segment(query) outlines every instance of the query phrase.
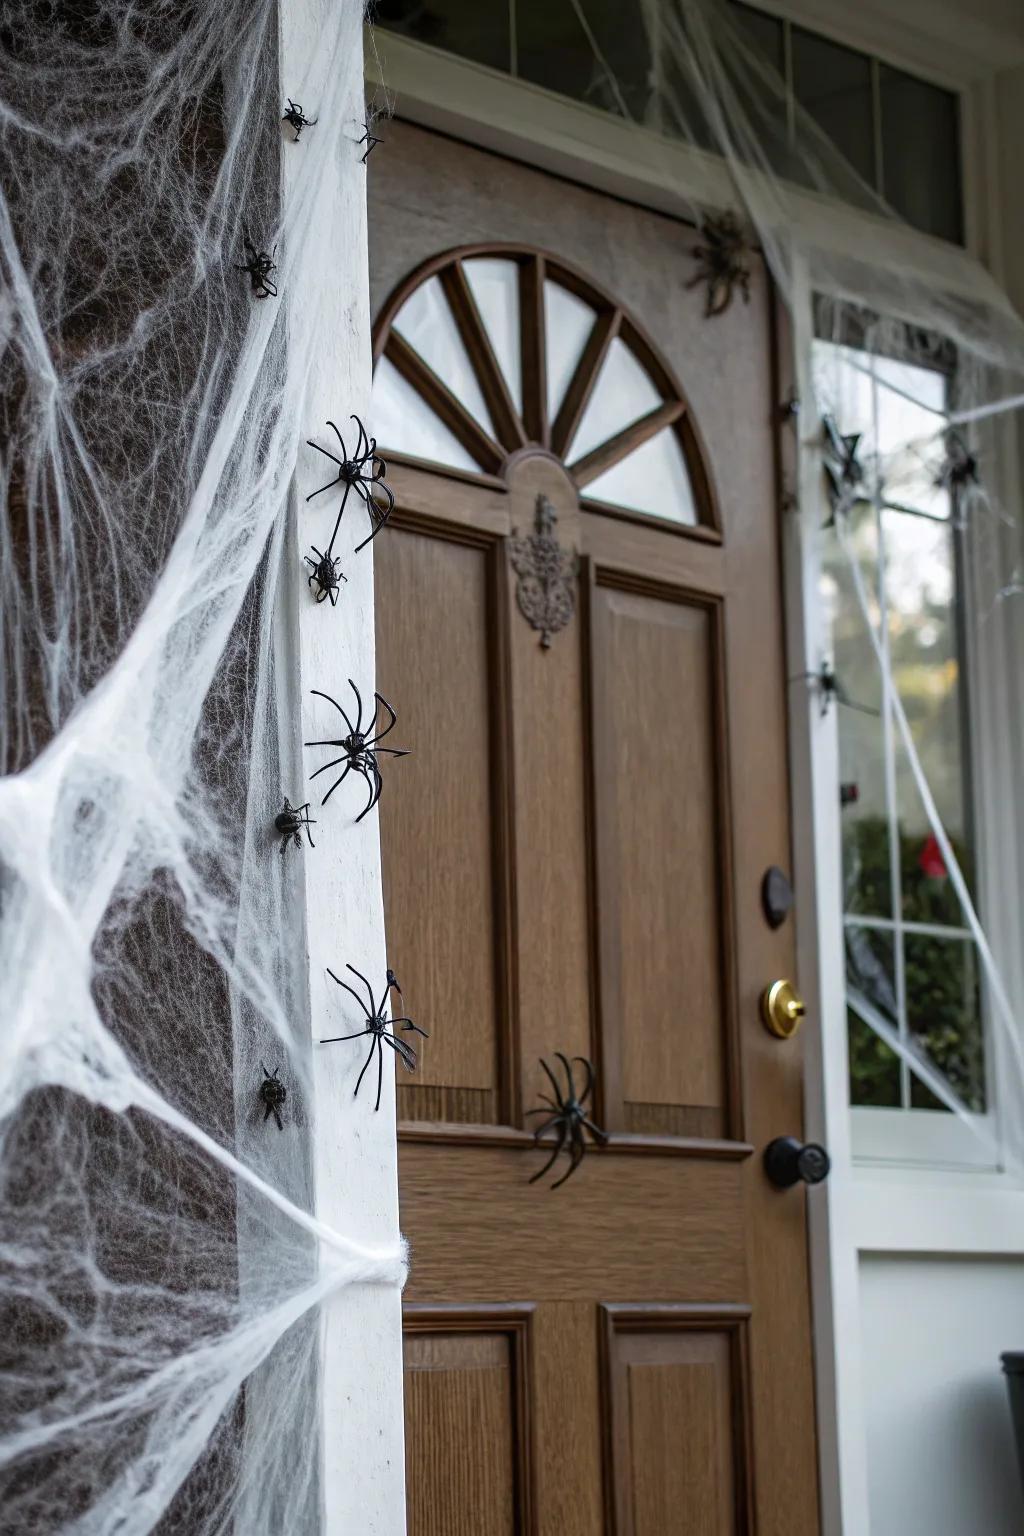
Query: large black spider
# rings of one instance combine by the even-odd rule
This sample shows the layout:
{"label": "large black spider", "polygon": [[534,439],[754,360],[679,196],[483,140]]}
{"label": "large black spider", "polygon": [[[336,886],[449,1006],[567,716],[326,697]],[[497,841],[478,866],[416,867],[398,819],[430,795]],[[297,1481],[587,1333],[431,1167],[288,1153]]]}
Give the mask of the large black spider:
{"label": "large black spider", "polygon": [[951,428],[945,435],[945,457],[935,484],[955,495],[971,485],[977,485],[980,479],[978,461],[960,434]]}
{"label": "large black spider", "polygon": [[294,142],[299,142],[302,128],[316,125],[317,119],[310,120],[305,117],[302,106],[289,98],[287,102],[287,108],[283,116],[282,121],[286,122],[295,129],[295,135]]}
{"label": "large black spider", "polygon": [[[318,1043],[336,1043],[359,1038],[367,1034],[372,1037],[369,1051],[356,1083],[353,1097],[357,1096],[365,1073],[376,1053],[378,1068],[378,1078],[375,1111],[379,1110],[382,1086],[383,1056],[382,1045],[385,1041],[394,1051],[408,1071],[415,1072],[417,1064],[417,1053],[410,1043],[397,1039],[393,1032],[396,1025],[405,1032],[414,1031],[429,1039],[428,1033],[407,1016],[387,1018],[385,1012],[391,991],[396,990],[401,999],[401,990],[391,970],[387,970],[385,987],[379,1004],[375,1003],[372,989],[367,979],[348,963],[345,967],[363,983],[369,1002],[369,1011],[365,1012],[366,1004],[356,991],[327,968],[327,974],[353,997],[366,1016],[364,1029],[339,1037],[332,1037]],[[387,1033],[390,1024],[393,1033]]]}
{"label": "large black spider", "polygon": [[[359,418],[354,415],[350,418],[357,424],[358,433],[354,456],[350,458],[340,431],[332,420],[325,423],[336,433],[341,449],[341,459],[311,440],[306,442],[339,467],[335,478],[306,497],[306,501],[340,483],[345,487],[341,505],[327,552],[331,556],[350,490],[354,489],[366,506],[371,524],[371,534],[355,547],[357,553],[374,538],[387,521],[394,507],[394,496],[384,481],[387,466],[376,450],[376,439],[369,438]],[[378,502],[378,492],[382,493],[384,500]]]}
{"label": "large black spider", "polygon": [[301,848],[301,831],[305,829],[310,846],[316,848],[308,827],[317,823],[308,817],[309,803],[293,808],[286,797],[283,807],[276,817],[274,825],[277,831],[282,835],[281,852],[284,855],[290,842]]}
{"label": "large black spider", "polygon": [[880,716],[880,710],[854,701],[847,692],[845,687],[833,669],[831,663],[825,658],[817,672],[800,673],[796,680],[804,680],[812,682],[817,689],[820,699],[820,712],[822,717],[827,715],[833,701],[846,707],[876,718]]}
{"label": "large black spider", "polygon": [[857,456],[861,434],[842,435],[833,417],[827,414],[821,419],[825,437],[824,467],[828,481],[831,513],[825,527],[833,527],[837,515],[846,513],[859,498],[859,489],[864,481],[865,471]]}
{"label": "large black spider", "polygon": [[[394,728],[397,716],[389,703],[378,693],[374,693],[375,707],[372,719],[364,731],[362,724],[363,707],[360,694],[353,680],[349,679],[349,684],[355,696],[357,705],[357,719],[354,725],[340,704],[328,695],[318,690],[310,690],[313,694],[323,698],[339,711],[349,731],[345,738],[307,741],[304,746],[323,745],[342,748],[342,755],[322,765],[312,774],[311,779],[340,763],[346,764],[343,771],[326,793],[321,803],[324,807],[334,791],[353,770],[363,777],[370,792],[368,803],[356,819],[357,823],[376,805],[382,791],[382,779],[376,759],[379,753],[396,756],[410,755],[406,750],[380,747],[378,743]],[[378,715],[382,707],[390,718],[383,730],[377,732]]]}
{"label": "large black spider", "polygon": [[748,248],[742,227],[735,213],[728,211],[717,217],[709,216],[704,219],[701,232],[705,243],[695,246],[691,253],[699,263],[698,270],[686,286],[692,288],[703,282],[707,284],[705,317],[719,316],[728,308],[732,300],[734,287],[739,286],[745,303],[750,303],[750,270],[747,260]]}
{"label": "large black spider", "polygon": [[373,129],[382,114],[372,110],[364,121],[364,136],[357,141],[357,147],[365,143],[367,147],[361,159],[361,163],[366,164],[370,154],[377,144],[383,142],[382,138],[374,134]]}
{"label": "large black spider", "polygon": [[243,242],[248,260],[246,264],[235,264],[235,269],[247,273],[250,278],[252,292],[258,299],[278,295],[278,287],[269,279],[269,274],[276,269],[273,258],[276,253],[276,245],[271,253],[257,250],[253,243],[246,237]]}
{"label": "large black spider", "polygon": [[330,553],[323,553],[315,546],[311,546],[312,553],[317,557],[316,561],[308,555],[303,559],[311,568],[312,573],[308,579],[309,587],[316,586],[316,602],[320,603],[329,597],[332,606],[336,606],[341,581],[347,582],[347,577],[339,569],[340,561],[331,557]]}
{"label": "large black spider", "polygon": [[259,1088],[259,1098],[265,1106],[264,1123],[272,1115],[280,1131],[284,1129],[280,1111],[287,1098],[287,1088],[278,1079],[279,1068],[275,1069],[272,1076],[261,1061],[261,1068],[263,1072],[263,1080]]}
{"label": "large black spider", "polygon": [[557,1128],[557,1140],[548,1161],[528,1181],[534,1183],[546,1174],[564,1148],[570,1152],[570,1165],[565,1174],[550,1186],[556,1190],[576,1171],[587,1149],[584,1130],[602,1146],[608,1141],[608,1135],[588,1117],[584,1107],[594,1088],[594,1070],[590,1061],[581,1057],[572,1058],[585,1068],[587,1081],[582,1093],[577,1092],[571,1062],[562,1052],[556,1050],[555,1055],[562,1062],[568,1086],[564,1094],[553,1072],[543,1059],[539,1062],[554,1089],[554,1099],[542,1093],[543,1106],[527,1111],[527,1115],[548,1114],[547,1120],[534,1131],[534,1139],[538,1144],[548,1130]]}

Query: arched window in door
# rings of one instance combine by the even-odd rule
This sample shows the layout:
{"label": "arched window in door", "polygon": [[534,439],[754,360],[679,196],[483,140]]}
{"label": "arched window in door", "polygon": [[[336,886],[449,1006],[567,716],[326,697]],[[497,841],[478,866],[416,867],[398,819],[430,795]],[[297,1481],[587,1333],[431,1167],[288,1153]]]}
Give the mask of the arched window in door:
{"label": "arched window in door", "polygon": [[510,246],[463,247],[428,260],[400,286],[377,322],[372,427],[384,454],[435,464],[472,479],[499,477],[515,455],[531,447],[545,450],[564,463],[579,492],[583,508],[631,518],[653,518],[696,536],[717,538],[719,526],[698,432],[678,382],[650,339],[622,307],[579,272],[551,256]]}

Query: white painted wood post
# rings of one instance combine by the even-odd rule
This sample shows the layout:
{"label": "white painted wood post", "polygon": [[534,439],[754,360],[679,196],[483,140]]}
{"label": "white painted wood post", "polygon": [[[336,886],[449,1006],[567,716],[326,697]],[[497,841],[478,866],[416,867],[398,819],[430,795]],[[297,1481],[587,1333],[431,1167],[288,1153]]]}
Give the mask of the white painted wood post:
{"label": "white painted wood post", "polygon": [[[303,740],[339,735],[339,714],[309,692],[316,687],[349,707],[351,677],[372,710],[375,670],[372,545],[355,556],[352,548],[368,531],[366,509],[351,495],[335,550],[346,577],[336,607],[317,605],[300,575],[310,544],[326,549],[341,497],[326,493],[307,504],[304,497],[330,478],[331,464],[304,444],[308,437],[336,450],[324,422],[332,418],[347,437],[352,412],[366,419],[371,371],[365,183],[359,140],[364,113],[362,7],[359,0],[279,0],[280,89],[319,121],[294,144],[288,131],[282,146],[283,239],[294,247],[279,254],[289,326],[289,370],[308,366],[294,489],[294,577],[298,588],[298,676]],[[303,750],[306,792],[317,820],[316,847],[303,855],[313,1051],[314,1165],[317,1214],[336,1231],[360,1243],[384,1249],[398,1244],[397,1157],[392,1052],[386,1050],[380,1111],[375,1113],[376,1071],[372,1065],[355,1100],[352,1090],[366,1054],[362,1041],[320,1047],[315,1041],[360,1029],[363,1021],[350,998],[327,977],[326,967],[347,978],[347,961],[368,976],[379,995],[387,969],[377,812],[354,824],[365,802],[363,780],[353,776],[322,810],[316,786],[330,787],[332,774],[309,786],[309,773],[330,755]],[[400,1290],[397,1285],[343,1287],[324,1305],[321,1365],[323,1512],[321,1530],[328,1536],[403,1536],[405,1519]]]}

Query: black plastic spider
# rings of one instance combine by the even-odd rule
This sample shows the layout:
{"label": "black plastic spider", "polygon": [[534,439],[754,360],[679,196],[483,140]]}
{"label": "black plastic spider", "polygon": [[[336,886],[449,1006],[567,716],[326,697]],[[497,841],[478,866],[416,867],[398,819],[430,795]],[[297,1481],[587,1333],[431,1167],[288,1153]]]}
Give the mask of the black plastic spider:
{"label": "black plastic spider", "polygon": [[[390,516],[394,506],[394,496],[384,481],[387,466],[376,450],[376,439],[368,437],[361,421],[354,415],[350,418],[357,424],[358,434],[354,456],[350,458],[338,427],[332,420],[327,422],[338,438],[342,455],[341,459],[311,440],[306,442],[339,467],[335,478],[306,497],[307,501],[340,483],[345,487],[337,519],[326,553],[331,556],[350,491],[354,488],[367,509],[371,525],[371,534],[354,548],[356,553],[375,538]],[[377,501],[378,492],[382,493],[384,501]]]}
{"label": "black plastic spider", "polygon": [[971,452],[963,438],[954,429],[946,432],[945,441],[946,455],[935,483],[940,487],[954,494],[965,490],[969,485],[978,485],[980,478],[977,457]]}
{"label": "black plastic spider", "polygon": [[259,1088],[259,1099],[265,1105],[264,1124],[272,1114],[279,1130],[284,1130],[280,1111],[287,1098],[287,1089],[278,1079],[279,1068],[275,1069],[273,1075],[268,1073],[265,1065],[260,1062],[264,1076]]}
{"label": "black plastic spider", "polygon": [[[372,1037],[369,1052],[355,1085],[354,1097],[358,1095],[362,1080],[375,1054],[378,1065],[378,1079],[375,1111],[379,1110],[382,1086],[383,1056],[382,1045],[385,1041],[394,1051],[408,1071],[415,1072],[417,1064],[417,1053],[410,1043],[397,1039],[393,1032],[396,1025],[405,1032],[414,1031],[429,1039],[428,1033],[406,1016],[387,1018],[385,1012],[391,990],[396,990],[401,998],[401,990],[390,968],[386,974],[386,982],[379,1005],[374,1002],[373,992],[368,980],[351,965],[345,967],[363,983],[369,1002],[369,1011],[365,1012],[366,1005],[353,988],[338,977],[327,967],[327,973],[336,983],[347,991],[365,1013],[365,1026],[362,1030],[340,1037],[332,1037],[318,1043],[336,1043],[359,1038],[366,1034]],[[387,1033],[390,1024],[393,1033]]]}
{"label": "black plastic spider", "polygon": [[[328,695],[317,690],[310,690],[314,695],[324,698],[338,710],[349,730],[346,738],[309,741],[304,746],[323,745],[342,748],[342,755],[324,764],[312,774],[311,778],[343,762],[345,766],[342,773],[331,786],[321,802],[324,807],[334,791],[353,770],[361,775],[367,783],[370,793],[367,805],[356,819],[357,823],[375,806],[381,795],[382,781],[376,758],[379,753],[400,757],[409,754],[406,750],[381,747],[377,745],[393,728],[396,722],[396,714],[388,702],[378,693],[374,692],[375,708],[371,721],[364,731],[362,724],[363,707],[360,694],[353,680],[348,680],[357,701],[357,719],[354,725],[340,704]],[[390,717],[389,722],[381,732],[376,731],[379,712],[382,707]]]}
{"label": "black plastic spider", "polygon": [[302,106],[289,98],[287,102],[287,108],[281,120],[287,123],[295,129],[295,137],[293,142],[298,142],[303,128],[315,125],[318,119],[309,120],[305,116]]}
{"label": "black plastic spider", "polygon": [[303,560],[311,567],[312,573],[308,579],[309,587],[317,586],[316,602],[320,603],[329,596],[332,607],[336,605],[341,580],[347,582],[347,577],[339,569],[340,561],[331,557],[329,553],[323,553],[315,546],[310,546],[316,561],[308,555]]}
{"label": "black plastic spider", "polygon": [[273,257],[276,253],[276,244],[271,254],[258,250],[246,236],[243,241],[248,260],[246,264],[235,264],[235,269],[247,273],[250,278],[252,292],[258,299],[278,295],[278,288],[269,278],[269,274],[276,269]]}
{"label": "black plastic spider", "polygon": [[721,315],[730,306],[735,286],[739,287],[745,303],[750,303],[750,272],[747,260],[748,246],[739,220],[733,212],[725,212],[719,217],[705,217],[701,232],[705,243],[695,246],[691,254],[700,264],[696,273],[686,286],[690,289],[703,282],[707,284],[705,317]]}
{"label": "black plastic spider", "polygon": [[568,1086],[564,1095],[554,1074],[544,1059],[539,1062],[552,1086],[555,1098],[541,1094],[544,1106],[527,1111],[527,1115],[548,1114],[548,1119],[534,1131],[534,1139],[537,1144],[549,1129],[557,1128],[557,1141],[547,1162],[528,1182],[535,1182],[547,1173],[563,1149],[570,1151],[570,1165],[564,1175],[549,1187],[556,1190],[576,1171],[587,1149],[584,1132],[588,1132],[593,1140],[603,1145],[608,1141],[608,1134],[588,1118],[584,1107],[594,1087],[594,1070],[590,1061],[581,1057],[572,1058],[586,1069],[587,1080],[583,1092],[577,1093],[572,1067],[568,1058],[560,1051],[554,1054],[562,1062]]}
{"label": "black plastic spider", "polygon": [[861,434],[841,435],[833,416],[825,415],[822,419],[825,442],[824,468],[828,479],[831,513],[825,527],[833,527],[837,515],[846,513],[859,498],[859,488],[864,481],[865,471],[857,456]]}
{"label": "black plastic spider", "polygon": [[823,717],[827,715],[833,701],[846,707],[876,718],[880,716],[880,710],[854,701],[849,695],[829,662],[826,658],[817,672],[800,673],[796,680],[804,680],[812,682],[817,688],[820,698],[820,712]]}
{"label": "black plastic spider", "polygon": [[290,842],[301,848],[301,831],[305,829],[310,846],[316,848],[308,828],[317,823],[307,816],[309,803],[293,808],[286,797],[283,807],[276,817],[274,825],[277,831],[282,835],[281,852],[284,855]]}
{"label": "black plastic spider", "polygon": [[375,111],[371,111],[368,118],[364,120],[364,136],[357,141],[357,147],[365,143],[367,146],[361,159],[361,163],[366,164],[370,154],[377,144],[383,142],[382,138],[374,134],[373,129],[380,118],[381,114]]}

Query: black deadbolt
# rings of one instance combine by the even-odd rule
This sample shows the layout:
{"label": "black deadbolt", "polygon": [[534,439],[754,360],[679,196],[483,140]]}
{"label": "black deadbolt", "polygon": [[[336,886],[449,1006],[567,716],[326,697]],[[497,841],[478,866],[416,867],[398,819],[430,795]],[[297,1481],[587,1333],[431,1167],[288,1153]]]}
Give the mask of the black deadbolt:
{"label": "black deadbolt", "polygon": [[825,1149],[817,1143],[802,1144],[794,1137],[778,1137],[770,1143],[764,1152],[764,1168],[769,1179],[777,1188],[789,1188],[801,1181],[811,1185],[820,1183],[828,1176],[830,1169],[830,1159]]}
{"label": "black deadbolt", "polygon": [[770,866],[763,876],[761,891],[762,906],[766,920],[772,929],[778,929],[785,920],[793,904],[793,893],[790,881],[782,869],[776,866]]}

